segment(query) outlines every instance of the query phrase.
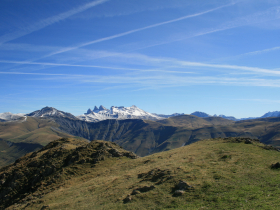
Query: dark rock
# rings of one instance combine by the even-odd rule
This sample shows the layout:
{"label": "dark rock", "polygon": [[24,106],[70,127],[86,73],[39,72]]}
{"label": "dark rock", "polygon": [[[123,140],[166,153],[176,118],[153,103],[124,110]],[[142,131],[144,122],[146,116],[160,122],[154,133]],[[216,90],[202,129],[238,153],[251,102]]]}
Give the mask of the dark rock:
{"label": "dark rock", "polygon": [[49,205],[43,205],[41,209],[42,210],[50,209]]}
{"label": "dark rock", "polygon": [[280,163],[278,162],[276,163],[271,165],[271,169],[279,169],[280,167]]}
{"label": "dark rock", "polygon": [[128,195],[124,200],[123,198],[123,202],[126,203],[130,202],[132,199],[131,195]]}
{"label": "dark rock", "polygon": [[92,113],[92,110],[90,108],[88,109],[86,114],[88,114]]}
{"label": "dark rock", "polygon": [[136,190],[142,192],[147,192],[154,189],[156,187],[152,185],[150,186],[146,186],[135,189]]}
{"label": "dark rock", "polygon": [[141,192],[138,190],[133,190],[131,194],[132,195],[140,194]]}
{"label": "dark rock", "polygon": [[250,139],[246,139],[245,142],[245,144],[252,144],[252,141]]}
{"label": "dark rock", "polygon": [[181,181],[174,187],[178,190],[184,190],[182,191],[188,190],[194,187],[192,187],[192,186],[187,183],[183,181]]}
{"label": "dark rock", "polygon": [[114,157],[119,157],[123,155],[116,149],[110,149],[109,151],[113,156]]}

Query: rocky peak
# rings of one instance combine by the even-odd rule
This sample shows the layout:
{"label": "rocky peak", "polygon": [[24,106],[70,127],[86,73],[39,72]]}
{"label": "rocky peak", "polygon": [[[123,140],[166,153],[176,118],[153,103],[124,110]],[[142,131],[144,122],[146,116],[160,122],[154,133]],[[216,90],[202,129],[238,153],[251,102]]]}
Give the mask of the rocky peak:
{"label": "rocky peak", "polygon": [[47,106],[45,107],[40,110],[35,111],[31,113],[27,114],[27,116],[34,117],[67,117],[73,119],[78,119],[75,116],[69,113],[58,110],[52,107],[49,107]]}
{"label": "rocky peak", "polygon": [[88,114],[92,113],[92,110],[90,108],[88,109],[86,114]]}
{"label": "rocky peak", "polygon": [[102,105],[100,105],[99,109],[100,111],[103,110],[108,110]]}

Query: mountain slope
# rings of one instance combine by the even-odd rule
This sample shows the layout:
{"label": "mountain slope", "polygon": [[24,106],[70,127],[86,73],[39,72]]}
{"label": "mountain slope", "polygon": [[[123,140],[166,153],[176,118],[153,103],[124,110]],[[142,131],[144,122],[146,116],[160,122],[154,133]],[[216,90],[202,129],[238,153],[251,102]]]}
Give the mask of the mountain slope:
{"label": "mountain slope", "polygon": [[[277,209],[280,204],[280,190],[279,185],[280,179],[278,165],[280,153],[273,148],[268,147],[256,141],[244,138],[229,138],[225,139],[218,138],[198,142],[191,145],[141,158],[133,159],[126,154],[131,154],[108,142],[99,141],[88,144],[84,142],[64,139],[56,141],[36,153],[29,154],[14,163],[0,170],[0,187],[1,205],[7,209],[120,209],[250,209]],[[52,163],[48,160],[52,157]],[[117,154],[112,152],[118,150]]]}
{"label": "mountain slope", "polygon": [[263,115],[261,118],[274,117],[280,117],[280,111],[272,111],[274,112],[269,112]]}
{"label": "mountain slope", "polygon": [[278,137],[280,133],[278,129],[280,125],[280,118],[272,119],[274,118],[269,119],[241,121],[236,122],[217,117],[203,118],[199,118],[195,116],[187,115],[182,115],[159,121],[138,120],[134,119],[128,120],[106,120],[96,123],[92,123],[64,118],[53,118],[60,125],[59,129],[64,132],[68,133],[75,136],[79,136],[90,140],[94,140],[98,139],[108,141],[112,141],[126,149],[135,153],[140,156],[148,155],[157,152],[173,149],[204,139],[222,137],[248,137],[257,138],[264,142],[280,147],[280,142]]}
{"label": "mountain slope", "polygon": [[29,152],[33,152],[33,151],[41,148],[50,142],[57,139],[61,137],[74,137],[71,135],[57,130],[58,124],[53,121],[52,119],[42,118],[26,117],[26,121],[6,122],[0,122],[0,167],[4,166],[13,162],[18,158],[24,155]]}

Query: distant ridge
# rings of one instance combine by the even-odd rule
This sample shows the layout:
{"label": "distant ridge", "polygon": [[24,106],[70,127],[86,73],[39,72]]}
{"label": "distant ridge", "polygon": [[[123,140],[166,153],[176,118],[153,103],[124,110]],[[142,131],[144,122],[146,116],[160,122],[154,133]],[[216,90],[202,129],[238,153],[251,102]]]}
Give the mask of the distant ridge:
{"label": "distant ridge", "polygon": [[35,117],[67,117],[73,119],[78,119],[73,115],[71,114],[66,112],[60,111],[52,107],[49,107],[47,106],[45,107],[40,110],[35,111],[26,115],[26,116]]}
{"label": "distant ridge", "polygon": [[274,112],[269,112],[263,115],[261,118],[274,117],[280,117],[280,111],[272,111]]}
{"label": "distant ridge", "polygon": [[[39,110],[26,114],[21,113],[17,114],[9,113],[11,112],[0,113],[0,122],[23,120],[26,120],[25,116],[34,117],[65,117],[73,119],[80,120],[88,122],[97,122],[109,119],[116,119],[120,120],[127,119],[138,119],[151,120],[155,121],[177,116],[184,115],[186,114],[184,113],[164,114],[150,113],[143,110],[134,105],[130,107],[118,106],[112,106],[108,109],[102,105],[98,107],[95,105],[93,109],[89,108],[83,115],[75,116],[70,113],[64,112],[52,107],[47,106]],[[280,117],[280,111],[267,112],[263,115],[259,117],[254,117],[242,118],[238,119],[233,116],[227,116],[222,114],[218,115],[214,114],[213,116],[201,111],[196,111],[190,114],[201,118],[214,117],[220,117],[229,120],[236,121],[249,120],[261,118],[276,117]]]}
{"label": "distant ridge", "polygon": [[191,115],[192,115],[203,118],[209,117],[212,116],[203,112],[202,112],[197,111],[190,114]]}

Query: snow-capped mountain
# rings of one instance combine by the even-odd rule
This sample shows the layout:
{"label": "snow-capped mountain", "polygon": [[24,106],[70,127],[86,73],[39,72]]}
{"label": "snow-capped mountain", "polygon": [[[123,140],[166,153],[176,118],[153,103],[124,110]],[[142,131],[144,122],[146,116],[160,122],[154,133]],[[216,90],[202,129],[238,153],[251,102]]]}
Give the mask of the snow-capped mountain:
{"label": "snow-capped mountain", "polygon": [[47,107],[49,106],[45,107],[40,110],[35,111],[26,115],[26,116],[35,117],[66,117],[74,119],[78,119],[73,115],[71,114],[66,112],[60,111],[52,107]]}
{"label": "snow-capped mountain", "polygon": [[218,115],[214,115],[214,117],[219,117],[230,120],[234,121],[238,121],[238,119],[236,119],[236,118],[232,116]]}
{"label": "snow-capped mountain", "polygon": [[274,112],[269,112],[263,115],[261,118],[272,117],[280,117],[280,111],[272,111]]}
{"label": "snow-capped mountain", "polygon": [[202,112],[197,111],[190,114],[191,115],[192,115],[203,118],[210,117],[212,116],[208,114],[203,112]]}
{"label": "snow-capped mountain", "polygon": [[113,106],[109,109],[108,109],[101,105],[98,109],[95,105],[94,110],[88,109],[87,112],[84,114],[76,117],[80,119],[89,122],[97,122],[102,120],[111,119],[139,119],[158,120],[163,119],[163,118],[145,111],[135,106],[127,107],[122,106],[116,107],[118,106]]}
{"label": "snow-capped mountain", "polygon": [[6,112],[4,113],[0,113],[0,121],[9,121],[18,120],[22,118],[24,118],[25,114],[20,113],[16,114],[14,114],[10,112]]}

